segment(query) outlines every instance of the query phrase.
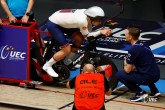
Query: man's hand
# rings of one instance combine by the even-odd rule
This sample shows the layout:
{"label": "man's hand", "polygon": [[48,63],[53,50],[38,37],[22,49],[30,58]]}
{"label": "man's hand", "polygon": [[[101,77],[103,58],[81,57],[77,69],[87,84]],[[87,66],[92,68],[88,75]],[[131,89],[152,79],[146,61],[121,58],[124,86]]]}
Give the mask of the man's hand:
{"label": "man's hand", "polygon": [[105,94],[108,96],[110,96],[112,94],[112,90],[113,89],[109,88],[109,92],[108,90]]}
{"label": "man's hand", "polygon": [[15,23],[17,19],[16,20],[16,16],[15,18],[12,14],[10,17],[9,15],[9,22],[11,23]]}
{"label": "man's hand", "polygon": [[124,58],[124,71],[127,73],[129,73],[133,71],[136,71],[136,67],[132,64],[128,64],[126,60],[126,58]]}
{"label": "man's hand", "polygon": [[136,71],[136,69],[135,64],[134,66],[133,64],[132,71]]}
{"label": "man's hand", "polygon": [[1,18],[0,21],[0,25],[2,25],[3,24]]}
{"label": "man's hand", "polygon": [[69,80],[66,85],[66,87],[70,89],[69,81],[70,82]]}
{"label": "man's hand", "polygon": [[25,15],[24,15],[21,20],[22,20],[23,23],[27,23],[29,19],[29,16]]}
{"label": "man's hand", "polygon": [[105,36],[108,36],[112,34],[112,30],[108,28],[104,28],[100,30],[101,34]]}

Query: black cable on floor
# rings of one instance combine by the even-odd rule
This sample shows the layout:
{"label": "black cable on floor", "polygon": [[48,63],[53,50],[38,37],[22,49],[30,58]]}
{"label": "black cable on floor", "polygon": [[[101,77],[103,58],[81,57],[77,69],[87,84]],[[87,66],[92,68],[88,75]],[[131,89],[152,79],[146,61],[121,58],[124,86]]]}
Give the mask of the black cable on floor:
{"label": "black cable on floor", "polygon": [[124,93],[118,94],[119,95],[112,97],[114,98],[110,98],[110,99],[105,101],[105,103],[106,103],[118,97],[123,95],[129,91],[130,90],[127,90],[123,92]]}
{"label": "black cable on floor", "polygon": [[71,102],[59,108],[60,109],[62,109],[68,106],[69,106],[75,102]]}

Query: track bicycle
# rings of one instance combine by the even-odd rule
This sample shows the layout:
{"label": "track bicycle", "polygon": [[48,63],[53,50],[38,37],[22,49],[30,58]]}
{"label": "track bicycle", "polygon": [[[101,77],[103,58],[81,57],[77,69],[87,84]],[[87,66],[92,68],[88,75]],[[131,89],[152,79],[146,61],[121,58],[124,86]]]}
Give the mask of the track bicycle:
{"label": "track bicycle", "polygon": [[[96,44],[99,45],[97,42],[97,39],[93,39],[92,36],[89,40],[88,44],[83,47],[84,46],[81,46],[78,52],[79,56],[74,59],[71,63],[67,64],[64,63],[64,59],[58,62],[52,66],[55,71],[59,74],[59,77],[57,78],[52,78],[54,79],[53,82],[63,82],[67,81],[70,76],[70,70],[73,70],[77,64],[80,64],[80,74],[82,69],[84,65],[84,64],[88,63],[92,63],[97,69],[97,66],[110,65],[112,68],[111,77],[107,78],[112,89],[114,89],[117,85],[118,82],[115,76],[116,71],[117,73],[117,68],[113,61],[109,58],[103,55],[99,54],[99,53],[96,48]],[[59,49],[58,45],[55,44],[52,38],[49,37],[49,38],[44,41],[47,41],[45,50],[41,58],[42,60],[42,64],[39,66],[43,66],[43,64],[51,58],[55,52],[57,52]],[[106,27],[108,21],[119,16],[119,15],[123,13],[124,9],[124,4],[123,6],[122,0],[118,0],[120,1],[107,1],[110,3],[114,4],[115,7],[120,7],[121,11],[120,9],[119,13],[118,13],[111,17],[105,20],[101,27]],[[44,28],[44,25],[41,25],[41,27],[43,26]],[[40,30],[44,30],[44,31],[46,30],[42,29]],[[103,74],[105,74],[104,71]],[[49,35],[51,34],[46,34]],[[42,69],[41,71],[43,71]]]}
{"label": "track bicycle", "polygon": [[[111,66],[111,76],[106,79],[108,80],[110,87],[113,89],[117,87],[118,81],[115,76],[115,73],[118,71],[116,66],[113,61],[109,58],[103,55],[99,54],[96,48],[96,44],[98,45],[100,44],[97,44],[97,40],[99,37],[98,38],[90,37],[89,37],[88,41],[85,42],[88,42],[84,45],[86,46],[82,45],[79,49],[77,56],[72,62],[68,64],[64,63],[64,59],[58,62],[52,66],[54,70],[55,71],[57,72],[59,76],[58,78],[54,78],[54,81],[52,82],[63,82],[65,83],[70,77],[70,71],[76,69],[76,65],[80,64],[80,74],[81,72],[83,67],[86,63],[90,63],[94,65],[97,69],[98,66],[109,65]],[[48,61],[54,54],[54,53],[58,51],[59,49],[58,45],[56,45],[56,44],[52,38],[49,38],[44,40],[47,41],[45,50],[43,54],[43,56],[44,62]],[[103,74],[105,74],[105,72],[100,72]]]}

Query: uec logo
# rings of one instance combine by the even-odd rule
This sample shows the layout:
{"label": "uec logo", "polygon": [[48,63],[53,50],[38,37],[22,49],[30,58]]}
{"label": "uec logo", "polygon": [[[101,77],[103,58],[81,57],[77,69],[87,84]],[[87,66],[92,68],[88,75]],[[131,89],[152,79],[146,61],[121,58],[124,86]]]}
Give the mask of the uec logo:
{"label": "uec logo", "polygon": [[14,51],[14,48],[10,46],[10,47],[7,45],[5,46],[0,49],[0,57],[1,59],[5,59],[9,58],[11,60],[23,60],[25,57],[26,53],[24,52],[22,52]]}

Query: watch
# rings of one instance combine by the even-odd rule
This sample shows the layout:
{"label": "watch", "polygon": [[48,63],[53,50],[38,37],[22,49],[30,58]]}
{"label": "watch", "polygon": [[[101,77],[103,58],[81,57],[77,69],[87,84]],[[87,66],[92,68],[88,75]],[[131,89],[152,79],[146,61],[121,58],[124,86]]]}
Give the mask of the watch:
{"label": "watch", "polygon": [[26,16],[29,16],[31,14],[28,12],[27,11]]}

